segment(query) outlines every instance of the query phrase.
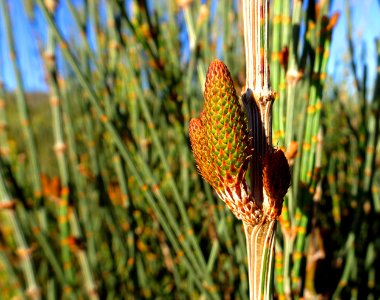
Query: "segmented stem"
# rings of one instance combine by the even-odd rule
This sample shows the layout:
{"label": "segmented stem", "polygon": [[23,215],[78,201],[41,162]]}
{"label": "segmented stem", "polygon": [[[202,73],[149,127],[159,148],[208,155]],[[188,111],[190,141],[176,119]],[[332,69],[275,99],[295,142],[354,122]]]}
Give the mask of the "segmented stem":
{"label": "segmented stem", "polygon": [[[248,0],[243,2],[244,31],[246,64],[246,91],[243,95],[243,102],[246,107],[249,125],[249,132],[254,153],[250,161],[251,184],[251,191],[257,205],[263,208],[270,207],[268,196],[263,187],[263,178],[264,158],[272,145],[272,133],[271,112],[275,94],[270,88],[269,78],[268,49],[269,0]],[[273,276],[275,235],[274,231],[276,224],[275,220],[268,221],[264,215],[262,222],[254,225],[244,223],[247,247],[250,293],[250,299],[272,299],[272,286]]]}
{"label": "segmented stem", "polygon": [[269,67],[267,54],[268,52],[268,30],[269,8],[269,1],[265,0],[245,0],[243,4],[244,34],[246,62],[246,87],[254,90],[255,91],[269,91]]}

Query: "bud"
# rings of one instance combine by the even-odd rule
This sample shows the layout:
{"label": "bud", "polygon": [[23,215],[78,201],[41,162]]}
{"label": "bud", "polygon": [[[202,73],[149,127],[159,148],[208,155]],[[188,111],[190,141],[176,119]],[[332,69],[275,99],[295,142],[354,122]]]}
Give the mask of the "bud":
{"label": "bud", "polygon": [[264,160],[263,177],[263,184],[269,204],[268,206],[263,209],[268,211],[264,214],[268,216],[268,219],[272,220],[276,219],[280,216],[284,197],[285,196],[290,185],[291,177],[289,165],[283,151],[279,149],[269,149],[266,155]]}

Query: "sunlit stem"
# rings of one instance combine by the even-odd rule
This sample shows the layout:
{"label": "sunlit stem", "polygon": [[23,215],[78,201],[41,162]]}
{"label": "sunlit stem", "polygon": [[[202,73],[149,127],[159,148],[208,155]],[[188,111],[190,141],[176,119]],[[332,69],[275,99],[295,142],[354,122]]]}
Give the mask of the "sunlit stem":
{"label": "sunlit stem", "polygon": [[255,154],[251,157],[251,189],[256,202],[261,206],[264,200],[262,184],[262,161],[268,149],[272,144],[271,111],[273,102],[276,94],[270,89],[269,74],[268,49],[269,0],[243,0],[243,12],[246,66],[246,90],[243,96],[243,101],[246,107],[249,121],[249,127],[251,136],[252,146],[255,150]]}
{"label": "sunlit stem", "polygon": [[[268,54],[268,31],[269,9],[269,0],[243,0],[244,37],[245,43],[246,73],[246,89],[242,97],[247,113],[249,125],[249,132],[254,152],[250,160],[251,192],[258,207],[263,208],[269,205],[267,196],[263,187],[263,163],[265,155],[272,145],[272,135],[271,112],[275,94],[270,88]],[[273,283],[273,268],[276,221],[269,221],[264,214],[262,221],[258,224],[244,224],[247,248],[250,294],[250,300],[265,299],[272,299]]]}
{"label": "sunlit stem", "polygon": [[274,256],[275,234],[276,221],[272,221],[254,225],[244,223],[244,228],[247,246],[248,262],[250,297],[251,300],[264,299],[272,299],[273,271]]}
{"label": "sunlit stem", "polygon": [[246,89],[250,89],[256,92],[263,91],[269,91],[269,75],[268,52],[268,30],[269,8],[269,0],[243,0],[244,35],[245,45],[246,67]]}

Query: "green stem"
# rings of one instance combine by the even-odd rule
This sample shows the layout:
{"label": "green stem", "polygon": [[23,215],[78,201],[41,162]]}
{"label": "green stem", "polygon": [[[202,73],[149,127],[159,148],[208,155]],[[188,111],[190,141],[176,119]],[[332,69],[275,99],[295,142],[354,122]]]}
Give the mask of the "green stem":
{"label": "green stem", "polygon": [[[101,106],[97,95],[79,68],[79,67],[67,45],[59,31],[51,15],[41,0],[36,0],[45,16],[47,21],[54,32],[58,40],[61,44],[61,49],[65,57],[72,68],[78,79],[87,92],[91,103],[98,118],[100,119],[112,138],[114,144],[129,167],[131,172],[138,182],[144,195],[156,213],[159,220],[165,231],[172,233],[172,229],[167,225],[165,217],[159,212],[161,211],[157,206],[150,191],[146,189],[147,187],[144,181],[141,177],[131,157],[115,127],[114,126],[107,117]],[[200,252],[196,251],[198,258],[198,263],[202,265],[202,270],[206,271],[206,265],[204,259],[200,259],[201,257]],[[207,272],[201,272],[207,279],[207,281],[211,283],[211,279]],[[160,197],[162,196],[160,191],[156,188],[156,195]],[[189,256],[193,256],[193,252],[184,250]],[[174,245],[178,245],[173,238],[169,238]],[[187,232],[186,234],[193,237],[193,232]],[[173,185],[174,180],[173,177],[170,181]],[[154,189],[157,186],[153,186]],[[192,265],[190,268],[193,269]]]}
{"label": "green stem", "polygon": [[48,42],[46,54],[48,73],[48,77],[51,89],[50,92],[50,100],[53,124],[52,124],[54,135],[55,144],[54,148],[57,160],[61,183],[62,183],[61,198],[59,203],[58,222],[60,230],[62,260],[64,267],[65,278],[68,284],[73,284],[75,273],[73,267],[72,256],[67,242],[70,234],[70,229],[68,221],[68,206],[70,189],[69,191],[69,176],[66,155],[66,147],[64,139],[62,115],[61,107],[60,103],[61,99],[56,74],[55,46],[56,46],[55,40],[52,32],[50,28],[48,28]]}

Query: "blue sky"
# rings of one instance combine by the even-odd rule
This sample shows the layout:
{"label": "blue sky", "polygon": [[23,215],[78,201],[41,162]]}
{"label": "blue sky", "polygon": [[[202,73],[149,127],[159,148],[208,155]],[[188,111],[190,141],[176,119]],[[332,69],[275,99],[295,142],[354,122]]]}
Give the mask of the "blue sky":
{"label": "blue sky", "polygon": [[[25,89],[29,91],[46,91],[47,87],[39,48],[39,44],[46,42],[46,23],[43,17],[42,12],[38,9],[34,9],[34,20],[31,24],[23,8],[23,0],[5,0],[9,6],[13,33],[16,40],[16,51],[18,56]],[[5,84],[6,90],[13,90],[16,86],[13,69],[8,57],[8,47],[6,38],[6,34],[3,23],[3,13],[0,8],[0,78]],[[60,1],[57,12],[57,19],[60,25],[66,24],[60,27],[64,36],[68,39],[72,40],[73,34],[77,29],[73,27],[74,22],[66,6],[66,1]]]}
{"label": "blue sky", "polygon": [[[37,40],[45,40],[44,29],[46,25],[40,13],[36,10],[35,20],[32,27],[27,25],[28,20],[22,5],[23,0],[6,0],[10,6],[12,21],[12,29],[17,39],[16,48],[20,63],[23,76],[23,80],[26,90],[31,91],[40,91],[46,90],[42,64],[39,53]],[[376,0],[351,0],[352,12],[353,35],[355,40],[356,50],[356,58],[360,61],[361,56],[364,56],[369,69],[369,85],[373,84],[376,73],[376,67],[375,62],[376,54],[374,42],[375,38],[380,38],[380,1]],[[337,82],[344,77],[346,65],[343,62],[347,61],[346,24],[345,5],[345,0],[334,0],[332,6],[332,12],[336,11],[340,11],[340,18],[334,32],[331,48],[331,54],[328,69],[328,73],[333,76]],[[14,74],[8,56],[7,44],[4,31],[2,11],[0,10],[0,78],[5,84],[6,90],[13,90],[15,86]],[[58,22],[66,25],[61,27],[65,36],[72,37],[72,33],[77,29],[67,25],[74,24],[65,6],[65,1],[61,1],[58,12]]]}
{"label": "blue sky", "polygon": [[[21,62],[21,71],[23,75],[23,82],[28,90],[37,90],[43,87],[44,77],[42,73],[42,64],[39,55],[35,35],[29,26],[26,26],[26,15],[22,8],[20,0],[15,0],[13,1],[8,1],[10,9],[12,21],[12,29],[17,39],[16,44],[16,50]],[[3,12],[0,8],[0,80],[4,81],[6,89],[15,89],[15,83],[13,70],[9,60],[8,47],[3,19]],[[41,20],[42,18],[37,17],[36,20]]]}
{"label": "blue sky", "polygon": [[[355,57],[357,62],[361,62],[363,55],[368,68],[368,87],[372,89],[376,74],[376,57],[375,38],[380,39],[380,1],[376,0],[351,0],[350,2],[353,8],[351,12],[352,26],[355,48]],[[328,67],[328,73],[334,76],[335,81],[338,83],[343,80],[346,80],[345,73],[347,66],[346,62],[348,58],[348,46],[346,41],[347,35],[347,20],[345,10],[345,0],[335,0],[332,5],[332,12],[336,11],[340,12],[340,16],[339,21],[334,31],[330,52],[331,54]],[[362,74],[362,65],[358,64],[358,71],[360,77]]]}

